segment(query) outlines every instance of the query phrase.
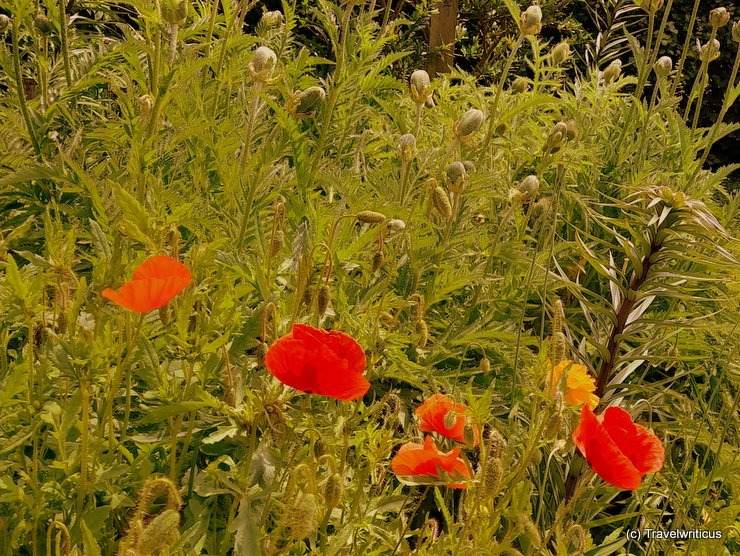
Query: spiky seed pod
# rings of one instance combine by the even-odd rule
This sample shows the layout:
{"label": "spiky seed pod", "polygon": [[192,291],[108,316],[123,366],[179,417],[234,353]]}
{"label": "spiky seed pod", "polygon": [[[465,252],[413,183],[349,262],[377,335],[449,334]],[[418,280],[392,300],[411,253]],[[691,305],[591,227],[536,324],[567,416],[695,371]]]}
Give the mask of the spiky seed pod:
{"label": "spiky seed pod", "polygon": [[488,437],[488,454],[489,458],[494,459],[501,458],[505,448],[505,440],[502,434],[495,428],[491,428]]}
{"label": "spiky seed pod", "polygon": [[4,32],[9,26],[10,22],[11,21],[9,17],[4,14],[0,14],[0,33]]}
{"label": "spiky seed pod", "polygon": [[712,28],[717,29],[727,25],[730,19],[730,15],[727,9],[723,7],[719,7],[710,11],[709,20],[710,24]]}
{"label": "spiky seed pod", "polygon": [[717,39],[713,39],[703,45],[699,46],[699,57],[702,62],[708,63],[713,61],[720,57],[720,43]]}
{"label": "spiky seed pod", "polygon": [[273,50],[264,46],[260,46],[255,51],[254,56],[248,67],[250,72],[250,77],[254,83],[265,83],[270,81],[273,72],[277,64],[277,56]]}
{"label": "spiky seed pod", "polygon": [[656,74],[659,79],[664,79],[669,76],[672,70],[672,59],[668,56],[662,56],[656,61],[654,66],[654,70]]}
{"label": "spiky seed pod", "polygon": [[733,41],[740,43],[740,21],[737,21],[733,23],[732,27],[732,31],[731,33]]}
{"label": "spiky seed pod", "polygon": [[443,218],[448,219],[452,217],[452,206],[448,194],[441,186],[437,186],[433,191],[433,206]]}
{"label": "spiky seed pod", "polygon": [[487,356],[485,356],[481,359],[480,364],[480,370],[485,374],[490,374],[491,372],[491,363]]}
{"label": "spiky seed pod", "polygon": [[576,553],[582,554],[585,549],[587,541],[586,531],[578,524],[573,524],[567,529],[566,536],[567,541]]}
{"label": "spiky seed pod", "polygon": [[283,230],[276,230],[271,242],[270,249],[270,254],[272,258],[278,255],[285,245],[285,236]]}
{"label": "spiky seed pod", "polygon": [[413,294],[409,299],[410,303],[415,303],[415,309],[413,313],[413,320],[416,321],[422,320],[425,310],[425,306],[423,298],[418,294]]}
{"label": "spiky seed pod", "polygon": [[172,510],[165,510],[154,518],[150,523],[146,525],[138,538],[136,545],[137,555],[142,556],[154,556],[159,554],[177,540],[180,535],[180,515],[178,511]]}
{"label": "spiky seed pod", "polygon": [[519,184],[518,188],[519,198],[522,203],[530,203],[537,195],[540,185],[539,178],[535,175],[529,175]]}
{"label": "spiky seed pod", "polygon": [[472,108],[465,113],[462,117],[453,127],[453,134],[459,139],[468,137],[480,129],[485,119],[484,113],[478,109]]}
{"label": "spiky seed pod", "polygon": [[334,472],[328,478],[324,490],[324,498],[327,508],[335,508],[340,506],[342,501],[344,490],[344,484],[342,476],[338,473]]}
{"label": "spiky seed pod", "polygon": [[512,92],[517,93],[523,93],[528,91],[529,87],[529,83],[527,79],[523,77],[518,77],[512,81],[511,88]]}
{"label": "spiky seed pod", "polygon": [[171,25],[181,25],[186,21],[188,10],[188,6],[189,2],[186,0],[163,0],[160,5],[161,15],[165,22]]}
{"label": "spiky seed pod", "polygon": [[37,30],[44,35],[48,35],[52,32],[53,26],[50,20],[43,14],[38,14],[34,19],[34,25]]}
{"label": "spiky seed pod", "polygon": [[360,212],[356,214],[356,219],[361,222],[366,223],[375,224],[379,224],[385,221],[386,217],[381,213],[374,211],[366,210]]}
{"label": "spiky seed pod", "polygon": [[577,123],[575,119],[570,119],[565,122],[566,126],[566,136],[568,141],[577,141],[580,136],[580,131]]}
{"label": "spiky seed pod", "polygon": [[563,41],[559,43],[553,47],[552,54],[552,60],[555,65],[559,66],[569,59],[570,55],[570,47],[568,43]]}
{"label": "spiky seed pod", "polygon": [[288,527],[289,531],[289,538],[293,540],[301,540],[306,538],[316,531],[319,525],[319,509],[317,497],[314,493],[299,492],[293,504],[289,509],[287,516]]}
{"label": "spiky seed pod", "polygon": [[474,173],[476,169],[475,164],[472,162],[474,161],[466,160],[462,162],[462,163],[466,173],[470,174]]}
{"label": "spiky seed pod", "polygon": [[414,158],[417,154],[416,143],[416,139],[414,135],[410,133],[400,136],[397,146],[397,152],[400,160],[404,162],[408,162]]}
{"label": "spiky seed pod", "polygon": [[374,273],[378,271],[381,267],[383,263],[384,257],[383,251],[376,251],[373,256],[372,261],[372,272]]}
{"label": "spiky seed pod", "polygon": [[318,86],[312,86],[300,93],[298,99],[298,105],[296,108],[296,113],[303,114],[307,114],[311,113],[321,104],[325,101],[327,95],[324,89]]}
{"label": "spiky seed pod", "polygon": [[603,79],[605,83],[610,83],[614,81],[618,78],[621,73],[621,68],[622,64],[621,60],[617,59],[611,62],[603,72]]}
{"label": "spiky seed pod", "polygon": [[427,103],[428,99],[430,99],[430,92],[431,82],[429,74],[423,70],[415,70],[410,77],[410,89],[409,91],[411,99],[418,105]]}
{"label": "spiky seed pod", "polygon": [[537,35],[541,30],[542,26],[541,22],[543,14],[540,7],[536,5],[531,5],[520,15],[520,27],[523,35]]}
{"label": "spiky seed pod", "polygon": [[495,497],[500,491],[504,473],[503,464],[501,458],[492,458],[487,461],[483,474],[482,489],[483,495],[487,497]]}
{"label": "spiky seed pod", "polygon": [[284,23],[284,17],[282,13],[277,10],[269,11],[264,13],[261,18],[259,22],[267,28],[276,27]]}
{"label": "spiky seed pod", "polygon": [[324,314],[328,308],[330,302],[331,296],[329,286],[325,284],[320,287],[318,291],[317,302],[317,309],[320,316]]}
{"label": "spiky seed pod", "polygon": [[429,337],[428,332],[428,326],[424,320],[417,321],[415,326],[416,332],[419,336],[417,347],[424,348],[427,346]]}
{"label": "spiky seed pod", "polygon": [[467,173],[463,164],[458,161],[454,161],[446,168],[446,176],[448,180],[450,190],[455,193],[462,193],[464,187],[464,183],[467,176]]}

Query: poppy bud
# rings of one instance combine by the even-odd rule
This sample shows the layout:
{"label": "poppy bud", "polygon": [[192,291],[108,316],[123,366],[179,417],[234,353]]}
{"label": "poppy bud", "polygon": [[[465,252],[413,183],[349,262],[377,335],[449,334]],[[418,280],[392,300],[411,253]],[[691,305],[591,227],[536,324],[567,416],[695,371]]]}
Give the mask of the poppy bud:
{"label": "poppy bud", "polygon": [[568,42],[560,42],[553,48],[552,53],[552,59],[554,64],[558,66],[567,61],[570,56],[570,48]]}
{"label": "poppy bud", "polygon": [[489,432],[488,439],[488,456],[493,459],[501,458],[503,454],[505,446],[505,441],[503,437],[499,431],[495,428],[491,428]]}
{"label": "poppy bud", "polygon": [[319,288],[317,300],[317,309],[319,315],[323,315],[326,311],[329,305],[330,300],[331,296],[329,287],[324,284]]}
{"label": "poppy bud", "polygon": [[711,26],[716,29],[724,26],[728,23],[730,19],[730,15],[727,9],[723,7],[719,7],[714,9],[710,11],[709,20]]}
{"label": "poppy bud", "polygon": [[50,34],[53,28],[51,21],[43,14],[38,14],[34,19],[34,25],[38,31],[45,35]]}
{"label": "poppy bud", "polygon": [[577,553],[582,553],[585,548],[587,540],[586,533],[582,526],[578,524],[573,524],[567,529],[566,536],[567,542],[573,547],[573,551]]}
{"label": "poppy bud", "polygon": [[609,83],[617,79],[621,73],[621,67],[622,63],[620,59],[616,59],[609,64],[603,73],[603,79],[605,83]]}
{"label": "poppy bud", "polygon": [[733,23],[732,28],[732,37],[733,41],[740,43],[740,21],[738,21]]}
{"label": "poppy bud", "polygon": [[372,272],[374,273],[379,270],[383,263],[384,255],[382,251],[378,251],[373,255],[372,264]]}
{"label": "poppy bud", "polygon": [[324,489],[324,498],[327,508],[332,508],[339,507],[341,504],[344,488],[343,479],[341,475],[335,472],[329,476]]}
{"label": "poppy bud", "polygon": [[256,348],[256,355],[257,359],[260,364],[264,361],[265,356],[269,348],[268,344],[264,341],[260,341]]}
{"label": "poppy bud", "polygon": [[640,5],[645,11],[649,12],[654,11],[658,11],[662,7],[664,0],[641,0]]}
{"label": "poppy bud", "polygon": [[529,83],[527,79],[523,77],[518,77],[514,79],[511,85],[511,90],[515,93],[523,93],[528,91],[529,87]]}
{"label": "poppy bud", "polygon": [[419,294],[413,294],[409,299],[409,301],[416,304],[415,309],[413,316],[414,321],[418,321],[423,319],[423,315],[425,310],[424,301]]}
{"label": "poppy bud", "polygon": [[580,131],[578,127],[577,123],[574,119],[570,119],[565,122],[566,126],[566,136],[568,141],[576,141],[580,135]]}
{"label": "poppy bud", "polygon": [[384,222],[386,217],[382,214],[378,212],[366,210],[367,211],[362,211],[356,214],[357,220],[364,223],[377,224]]}
{"label": "poppy bud", "polygon": [[318,529],[319,521],[319,512],[318,503],[316,495],[311,493],[299,492],[292,507],[288,511],[289,537],[293,540],[302,540],[309,536]]}
{"label": "poppy bud", "polygon": [[185,0],[163,0],[160,5],[160,9],[162,17],[169,25],[180,25],[186,21],[189,1]]}
{"label": "poppy bud", "polygon": [[464,138],[471,135],[480,129],[484,121],[485,117],[482,111],[478,109],[469,109],[459,121],[454,124],[453,131],[454,135],[458,138]]}
{"label": "poppy bud", "polygon": [[453,409],[450,409],[445,415],[443,421],[444,427],[448,429],[452,429],[455,425],[457,421],[457,417]]}
{"label": "poppy bud", "polygon": [[264,83],[269,80],[277,63],[277,56],[273,50],[265,46],[261,46],[256,49],[253,59],[248,65],[251,78],[255,83]]}
{"label": "poppy bud", "polygon": [[4,14],[0,14],[0,33],[4,32],[8,27],[11,21],[9,17]]}
{"label": "poppy bud", "polygon": [[533,548],[539,548],[542,542],[541,533],[529,515],[524,513],[521,513],[516,516],[516,521],[517,525],[525,536],[526,536]]}
{"label": "poppy bud", "polygon": [[159,554],[176,541],[180,534],[179,521],[180,523],[180,515],[178,511],[171,509],[167,509],[158,515],[147,525],[144,528],[136,542],[137,554]]}
{"label": "poppy bud", "polygon": [[485,356],[481,359],[480,364],[480,370],[485,374],[490,374],[491,370],[491,365],[490,360],[486,357]]}
{"label": "poppy bud", "polygon": [[158,311],[160,320],[163,326],[167,326],[171,320],[170,313],[170,309],[169,305],[161,306]]}
{"label": "poppy bud", "polygon": [[659,79],[664,79],[671,73],[672,69],[672,59],[668,56],[662,56],[656,61],[654,66],[654,70],[656,74]]}
{"label": "poppy bud", "polygon": [[391,219],[388,223],[388,227],[394,230],[399,231],[403,230],[407,227],[404,221],[400,219]]}
{"label": "poppy bud", "polygon": [[416,322],[416,332],[419,336],[418,347],[423,348],[427,347],[428,339],[428,328],[426,323],[423,319]]}
{"label": "poppy bud", "polygon": [[719,58],[720,52],[720,42],[716,39],[714,39],[699,47],[699,57],[702,62],[708,63],[715,60]]}
{"label": "poppy bud", "polygon": [[528,7],[526,11],[521,14],[520,19],[520,27],[523,35],[535,35],[539,33],[542,27],[541,21],[542,19],[542,12],[540,7],[536,5],[533,5]]}
{"label": "poppy bud", "polygon": [[467,174],[470,174],[475,172],[476,168],[475,169],[475,165],[471,160],[467,160],[462,162],[462,163]]}
{"label": "poppy bud", "polygon": [[430,87],[431,83],[429,74],[423,70],[417,70],[412,73],[410,80],[410,95],[412,100],[417,104],[422,104],[426,103],[430,97]]}
{"label": "poppy bud", "polygon": [[410,133],[408,133],[401,136],[398,141],[397,150],[400,161],[407,162],[411,160],[417,155],[416,143],[416,139],[414,135]]}
{"label": "poppy bud", "polygon": [[540,185],[539,180],[536,175],[529,175],[519,184],[518,191],[520,195],[520,199],[523,203],[527,203],[533,200],[537,195]]}
{"label": "poppy bud", "polygon": [[283,230],[276,230],[271,242],[270,249],[270,256],[275,257],[282,250],[285,245],[285,238]]}
{"label": "poppy bud", "polygon": [[298,105],[296,108],[296,113],[303,114],[308,114],[314,111],[319,105],[325,101],[326,97],[326,93],[324,89],[318,86],[313,86],[300,93],[298,100]]}
{"label": "poppy bud", "polygon": [[302,294],[301,303],[305,305],[310,305],[313,297],[313,288],[309,285],[308,284]]}
{"label": "poppy bud", "polygon": [[452,217],[452,206],[448,195],[444,189],[440,186],[437,186],[433,191],[433,206],[443,218],[448,219]]}
{"label": "poppy bud", "polygon": [[494,135],[498,137],[501,137],[507,133],[509,129],[509,126],[505,123],[501,123],[496,127],[494,131]]}
{"label": "poppy bud", "polygon": [[313,443],[313,450],[314,454],[317,459],[327,453],[327,447],[325,441],[320,437]]}
{"label": "poppy bud", "polygon": [[456,193],[461,193],[463,189],[463,184],[466,177],[466,172],[463,163],[454,160],[446,169],[446,175],[449,181],[451,190]]}
{"label": "poppy bud", "polygon": [[482,489],[483,494],[487,497],[494,497],[499,493],[504,473],[503,465],[500,458],[492,458],[487,461],[483,474]]}
{"label": "poppy bud", "polygon": [[561,121],[554,126],[545,144],[545,149],[555,152],[564,146],[567,142],[568,130],[567,124]]}
{"label": "poppy bud", "polygon": [[470,423],[467,421],[463,430],[463,436],[464,444],[470,447],[475,446],[477,438],[476,437],[476,431]]}
{"label": "poppy bud", "polygon": [[268,28],[275,27],[284,23],[284,17],[282,13],[277,10],[269,11],[264,13],[261,18],[259,22]]}

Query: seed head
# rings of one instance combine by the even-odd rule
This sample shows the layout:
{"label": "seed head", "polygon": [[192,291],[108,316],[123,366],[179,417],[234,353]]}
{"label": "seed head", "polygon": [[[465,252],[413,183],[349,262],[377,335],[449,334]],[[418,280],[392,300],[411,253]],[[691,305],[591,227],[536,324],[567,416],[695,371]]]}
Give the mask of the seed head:
{"label": "seed head", "polygon": [[699,57],[702,62],[708,63],[717,59],[720,55],[720,42],[716,39],[712,39],[712,40],[699,47]]}
{"label": "seed head", "polygon": [[441,186],[437,186],[433,191],[433,206],[443,218],[448,219],[452,217],[452,206],[448,194]]}
{"label": "seed head", "polygon": [[53,26],[50,20],[46,16],[42,14],[38,14],[34,19],[34,25],[38,31],[42,33],[43,35],[47,35],[51,33]]}
{"label": "seed head", "polygon": [[401,161],[407,162],[413,159],[417,155],[416,143],[416,139],[414,135],[410,133],[400,136],[397,146],[398,155]]}
{"label": "seed head", "polygon": [[428,333],[428,328],[426,322],[422,320],[417,321],[415,326],[416,332],[419,336],[418,347],[423,348],[427,346],[429,336]]}
{"label": "seed head", "polygon": [[541,22],[543,14],[540,7],[536,5],[531,5],[520,15],[520,26],[522,34],[527,35],[537,35],[541,30],[542,26]]}
{"label": "seed head", "polygon": [[473,108],[467,111],[459,121],[454,124],[453,133],[457,138],[464,138],[468,137],[480,129],[484,121],[485,117],[481,110]]}
{"label": "seed head", "polygon": [[554,64],[558,66],[562,64],[569,59],[570,55],[570,48],[568,42],[560,42],[553,48],[552,53],[552,59]]}
{"label": "seed head", "polygon": [[326,97],[326,91],[321,87],[317,86],[313,86],[300,93],[298,100],[298,105],[296,109],[296,113],[303,114],[308,114],[313,112],[319,105],[325,101]]}
{"label": "seed head", "polygon": [[621,68],[622,64],[621,60],[617,59],[609,64],[603,73],[603,79],[605,83],[610,83],[618,78],[621,73]]}
{"label": "seed head", "polygon": [[518,77],[511,83],[511,90],[515,93],[523,93],[528,91],[529,87],[529,83],[527,79],[523,77]]}
{"label": "seed head", "polygon": [[9,26],[10,22],[11,21],[9,17],[4,14],[0,14],[0,33],[4,32]]}
{"label": "seed head", "polygon": [[711,27],[715,29],[725,26],[730,20],[730,15],[727,9],[723,7],[719,7],[714,9],[710,11],[709,19]]}
{"label": "seed head", "polygon": [[669,76],[672,70],[672,59],[668,56],[662,56],[655,62],[654,69],[658,79],[664,79]]}
{"label": "seed head", "polygon": [[431,97],[431,82],[429,74],[423,70],[417,70],[412,73],[410,80],[410,95],[412,100],[417,104],[425,104]]}
{"label": "seed head", "polygon": [[364,223],[379,224],[385,221],[386,217],[382,214],[378,212],[366,210],[367,211],[362,211],[356,214],[357,220]]}
{"label": "seed head", "polygon": [[331,298],[330,291],[329,287],[325,284],[319,288],[317,299],[317,309],[319,315],[323,315],[326,311],[328,307]]}
{"label": "seed head", "polygon": [[265,46],[261,46],[256,49],[253,59],[248,65],[252,81],[256,83],[264,83],[269,82],[273,72],[277,63],[277,56],[273,50]]}

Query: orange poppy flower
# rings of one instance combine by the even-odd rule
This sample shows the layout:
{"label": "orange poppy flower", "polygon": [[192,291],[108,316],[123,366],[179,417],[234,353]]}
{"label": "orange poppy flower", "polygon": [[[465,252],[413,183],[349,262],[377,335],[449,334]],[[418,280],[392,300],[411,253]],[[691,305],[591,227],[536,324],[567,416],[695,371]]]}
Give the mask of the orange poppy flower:
{"label": "orange poppy flower", "polygon": [[593,393],[596,389],[594,378],[589,374],[585,366],[580,364],[576,364],[570,360],[564,360],[554,367],[548,375],[547,381],[551,386],[551,393],[554,395],[557,391],[560,378],[567,368],[565,401],[569,405],[579,406],[586,404],[592,410],[599,404],[599,398]]}
{"label": "orange poppy flower", "polygon": [[615,406],[608,407],[602,416],[595,416],[586,405],[582,410],[579,424],[573,434],[573,439],[579,450],[587,460],[593,471],[609,484],[624,489],[633,490],[640,486],[643,475],[661,470],[664,463],[664,448],[659,438],[641,425],[634,423],[627,411]]}
{"label": "orange poppy flower", "polygon": [[173,298],[191,283],[191,274],[188,268],[172,258],[165,256],[155,256],[146,260],[134,270],[131,281],[124,284],[117,291],[107,288],[102,292],[102,296],[130,310],[141,313],[145,313],[163,307]]}
{"label": "orange poppy flower", "polygon": [[[468,416],[469,408],[462,404],[456,404],[451,397],[435,393],[416,409],[415,413],[422,420],[419,427],[422,432],[435,432],[462,443],[465,443],[464,431],[469,418]],[[474,440],[473,445],[479,445],[479,431],[477,426],[472,425]],[[445,424],[447,419],[447,424],[453,423],[449,427]]]}
{"label": "orange poppy flower", "polygon": [[471,478],[470,469],[464,460],[458,457],[461,448],[455,447],[452,451],[445,453],[438,450],[432,437],[427,435],[423,444],[413,443],[407,443],[401,446],[398,452],[391,462],[391,470],[404,482],[411,484],[442,484],[452,488],[467,489],[467,484],[463,482],[448,482]]}
{"label": "orange poppy flower", "polygon": [[361,346],[351,337],[341,332],[318,329],[304,324],[293,324],[291,332],[277,340],[268,350],[265,356],[265,366],[279,380],[286,385],[304,392],[318,394],[342,400],[354,400],[363,396],[371,386],[363,374],[366,363],[365,355]]}

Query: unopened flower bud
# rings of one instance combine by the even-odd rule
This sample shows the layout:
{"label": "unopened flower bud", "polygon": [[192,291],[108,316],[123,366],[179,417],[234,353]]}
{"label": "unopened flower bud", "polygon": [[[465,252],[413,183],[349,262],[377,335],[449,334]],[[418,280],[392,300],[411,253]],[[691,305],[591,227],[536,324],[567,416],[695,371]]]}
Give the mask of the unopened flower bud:
{"label": "unopened flower bud", "polygon": [[376,251],[373,257],[371,271],[374,273],[379,270],[382,265],[384,260],[384,256],[383,251]]}
{"label": "unopened flower bud", "polygon": [[668,56],[662,56],[656,61],[654,66],[654,70],[656,74],[659,79],[665,79],[671,73],[672,69],[672,59]]}
{"label": "unopened flower bud", "polygon": [[388,223],[388,227],[394,230],[399,231],[403,230],[407,227],[404,221],[400,219],[391,219]]}
{"label": "unopened flower bud", "polygon": [[490,359],[487,359],[489,358],[485,356],[481,359],[480,364],[480,370],[485,374],[490,374],[491,370],[491,366]]}
{"label": "unopened flower bud", "polygon": [[382,223],[386,217],[382,214],[378,212],[367,210],[357,213],[356,216],[357,220],[364,223],[377,224]]}
{"label": "unopened flower bud", "polygon": [[457,417],[454,411],[450,410],[445,415],[443,421],[444,426],[448,429],[452,429],[455,425],[457,421]]}
{"label": "unopened flower bud", "polygon": [[568,132],[567,124],[561,121],[554,126],[546,142],[545,147],[548,151],[556,152],[566,144]]}
{"label": "unopened flower bud", "polygon": [[475,165],[472,161],[468,160],[466,160],[462,162],[462,163],[467,174],[470,174],[475,172],[476,168],[475,169]]}
{"label": "unopened flower bud", "polygon": [[738,21],[733,23],[732,28],[732,37],[733,41],[740,43],[740,21]]}
{"label": "unopened flower bud", "polygon": [[654,11],[656,12],[662,7],[664,0],[641,0],[640,5],[641,8],[648,12]]}
{"label": "unopened flower bud", "polygon": [[423,70],[417,70],[412,73],[410,80],[410,95],[412,100],[417,104],[423,104],[427,102],[430,97],[430,92],[431,82],[429,74]]}
{"label": "unopened flower bud", "polygon": [[9,26],[10,22],[11,21],[9,17],[4,14],[0,14],[0,33],[4,32]]}
{"label": "unopened flower bud", "polygon": [[299,492],[292,507],[290,507],[286,516],[289,530],[289,537],[294,540],[301,540],[306,538],[316,531],[319,525],[319,512],[317,496],[311,493]]}
{"label": "unopened flower bud", "polygon": [[455,161],[447,165],[446,174],[450,184],[450,190],[456,193],[461,193],[463,188],[464,181],[467,175],[463,163]]}
{"label": "unopened flower bud", "polygon": [[307,114],[313,112],[319,105],[325,101],[326,97],[326,93],[324,89],[318,86],[313,86],[300,93],[298,105],[295,112],[302,114]]}
{"label": "unopened flower bud", "polygon": [[423,348],[427,347],[428,339],[428,326],[424,320],[420,320],[415,323],[416,332],[419,336],[418,347]]}
{"label": "unopened flower bud", "polygon": [[319,289],[318,293],[317,302],[317,309],[319,315],[323,315],[328,308],[331,297],[329,287],[326,285],[322,285]]}
{"label": "unopened flower bud", "polygon": [[554,64],[558,66],[567,61],[570,56],[570,45],[566,42],[560,42],[553,48],[552,53],[552,59]]}
{"label": "unopened flower bud", "polygon": [[264,13],[261,18],[259,22],[268,28],[275,27],[284,23],[284,17],[282,13],[277,10],[269,11]]}
{"label": "unopened flower bud", "polygon": [[542,27],[541,21],[542,19],[542,12],[540,7],[536,5],[531,5],[520,15],[520,26],[522,34],[527,35],[535,35],[539,33]]}
{"label": "unopened flower bud", "polygon": [[51,21],[43,14],[38,14],[34,19],[34,25],[38,31],[45,35],[50,34],[53,28]]}
{"label": "unopened flower bud", "polygon": [[529,83],[527,79],[523,77],[518,77],[511,83],[511,90],[515,93],[523,93],[529,90]]}
{"label": "unopened flower bud", "polygon": [[437,186],[433,191],[433,197],[432,199],[434,208],[436,209],[443,218],[448,219],[452,217],[452,206],[448,194],[441,186]]}
{"label": "unopened flower bud", "polygon": [[410,133],[408,133],[401,136],[398,141],[397,150],[400,160],[407,162],[413,159],[417,155],[416,144],[416,139],[414,135]]}
{"label": "unopened flower bud", "polygon": [[483,472],[482,489],[483,495],[487,497],[494,497],[499,493],[504,473],[503,465],[501,459],[497,457],[489,459]]}
{"label": "unopened flower bud", "polygon": [[492,459],[501,458],[503,454],[505,446],[505,441],[501,433],[495,428],[491,428],[489,432],[488,439],[488,456]]}
{"label": "unopened flower bud", "polygon": [[536,175],[529,175],[519,184],[518,189],[521,202],[527,203],[533,200],[537,195],[540,185],[539,180]]}
{"label": "unopened flower bud", "polygon": [[621,60],[617,59],[611,62],[603,72],[603,79],[605,83],[609,83],[616,80],[621,73],[621,68],[622,64]]}
{"label": "unopened flower bud", "polygon": [[344,490],[343,477],[338,473],[332,473],[327,480],[324,491],[324,497],[327,508],[334,508],[340,506]]}
{"label": "unopened flower bud", "polygon": [[714,9],[710,11],[709,20],[712,27],[716,29],[724,26],[728,23],[730,19],[730,15],[727,9],[723,7],[719,7]]}
{"label": "unopened flower bud", "polygon": [[708,63],[717,59],[720,55],[720,42],[716,38],[699,47],[699,57],[702,62]]}
{"label": "unopened flower bud", "polygon": [[269,80],[277,63],[277,56],[273,50],[265,46],[261,46],[256,49],[253,59],[249,64],[249,69],[252,80],[256,83],[264,83]]}
{"label": "unopened flower bud", "polygon": [[270,256],[274,257],[279,254],[285,245],[285,238],[283,230],[276,230],[271,243],[270,248]]}
{"label": "unopened flower bud", "polygon": [[469,136],[478,131],[484,122],[485,116],[481,110],[473,108],[467,111],[459,121],[455,125],[452,132],[459,138],[464,138]]}
{"label": "unopened flower bud", "polygon": [[570,119],[565,122],[566,126],[566,136],[568,141],[575,141],[579,138],[580,134],[579,128],[575,119]]}
{"label": "unopened flower bud", "polygon": [[154,101],[150,95],[145,94],[141,96],[140,95],[139,99],[141,106],[141,117],[146,119],[151,112],[154,105]]}

